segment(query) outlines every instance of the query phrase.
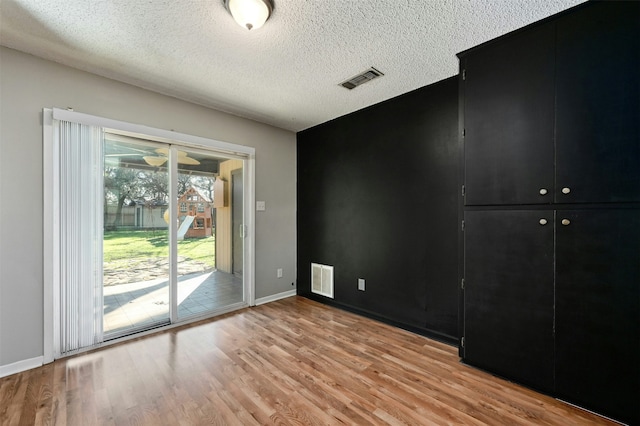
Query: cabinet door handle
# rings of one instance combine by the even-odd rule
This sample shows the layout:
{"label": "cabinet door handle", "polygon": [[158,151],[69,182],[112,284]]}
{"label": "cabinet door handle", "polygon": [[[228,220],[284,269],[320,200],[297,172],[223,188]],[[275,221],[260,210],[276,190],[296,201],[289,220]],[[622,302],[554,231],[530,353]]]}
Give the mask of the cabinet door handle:
{"label": "cabinet door handle", "polygon": [[569,187],[565,187],[563,188],[562,188],[561,192],[564,194],[569,194],[571,191]]}
{"label": "cabinet door handle", "polygon": [[546,195],[548,192],[546,188],[542,188],[539,190],[539,194],[542,195]]}
{"label": "cabinet door handle", "polygon": [[543,218],[542,217],[539,221],[539,224],[543,226],[547,224],[547,219]]}
{"label": "cabinet door handle", "polygon": [[562,219],[561,224],[562,222],[562,225],[566,226],[570,224],[570,220],[568,219]]}

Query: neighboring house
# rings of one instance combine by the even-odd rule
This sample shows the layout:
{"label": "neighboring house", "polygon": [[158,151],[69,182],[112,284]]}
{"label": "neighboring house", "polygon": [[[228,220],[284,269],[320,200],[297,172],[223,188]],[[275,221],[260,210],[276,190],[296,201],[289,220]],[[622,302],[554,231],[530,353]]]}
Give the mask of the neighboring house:
{"label": "neighboring house", "polygon": [[193,222],[185,234],[185,238],[199,238],[211,236],[213,235],[212,207],[213,205],[211,200],[196,188],[190,187],[178,200],[178,217],[181,224],[187,216],[194,216]]}

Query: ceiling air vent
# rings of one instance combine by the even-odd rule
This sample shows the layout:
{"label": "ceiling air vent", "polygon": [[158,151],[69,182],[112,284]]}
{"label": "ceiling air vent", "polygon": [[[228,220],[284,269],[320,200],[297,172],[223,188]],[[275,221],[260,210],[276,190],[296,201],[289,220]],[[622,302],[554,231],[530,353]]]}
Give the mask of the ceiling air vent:
{"label": "ceiling air vent", "polygon": [[375,68],[371,67],[371,68],[343,82],[340,85],[350,90],[373,79],[385,75]]}

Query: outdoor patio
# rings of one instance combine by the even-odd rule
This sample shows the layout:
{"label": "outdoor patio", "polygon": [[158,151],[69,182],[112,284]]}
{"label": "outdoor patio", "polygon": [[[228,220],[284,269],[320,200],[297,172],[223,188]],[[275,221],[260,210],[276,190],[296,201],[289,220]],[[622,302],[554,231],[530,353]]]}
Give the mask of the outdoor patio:
{"label": "outdoor patio", "polygon": [[[168,281],[165,277],[151,280],[126,284],[113,285],[104,287],[104,333],[107,338],[124,334],[128,331],[132,331],[167,322],[169,318],[169,294]],[[216,271],[187,274],[178,278],[178,319],[206,314],[208,312],[236,303],[243,302],[243,291],[242,278],[227,273]]]}

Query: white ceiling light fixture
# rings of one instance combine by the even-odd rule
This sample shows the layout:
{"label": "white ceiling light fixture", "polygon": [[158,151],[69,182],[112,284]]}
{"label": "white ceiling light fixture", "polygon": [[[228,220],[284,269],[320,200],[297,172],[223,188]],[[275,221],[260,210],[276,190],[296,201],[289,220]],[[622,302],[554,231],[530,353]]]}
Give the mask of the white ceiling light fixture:
{"label": "white ceiling light fixture", "polygon": [[224,4],[231,14],[236,22],[241,26],[249,30],[253,29],[257,29],[263,26],[263,25],[270,16],[274,8],[272,0],[224,0]]}

